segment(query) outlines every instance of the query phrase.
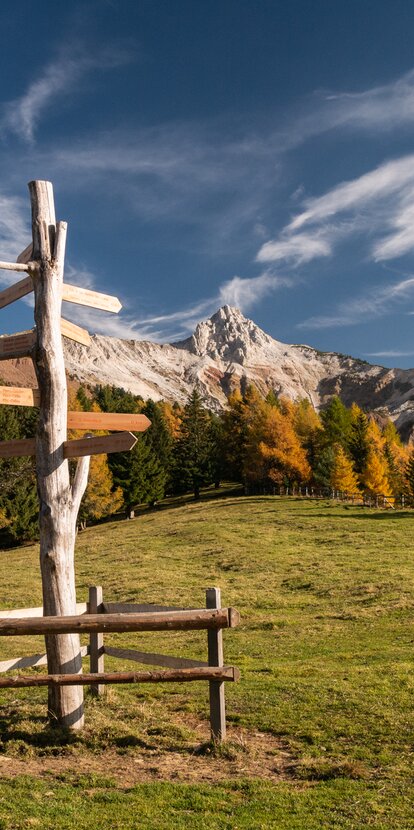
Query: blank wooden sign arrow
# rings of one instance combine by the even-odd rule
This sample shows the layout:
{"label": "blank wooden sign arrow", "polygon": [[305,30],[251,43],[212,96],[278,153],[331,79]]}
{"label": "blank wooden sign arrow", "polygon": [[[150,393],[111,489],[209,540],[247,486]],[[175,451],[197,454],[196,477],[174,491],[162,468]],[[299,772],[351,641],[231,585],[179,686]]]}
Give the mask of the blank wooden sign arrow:
{"label": "blank wooden sign arrow", "polygon": [[76,325],[71,322],[61,318],[61,331],[62,335],[77,342],[83,344],[81,345],[89,346],[91,342],[90,334],[84,329]]}
{"label": "blank wooden sign arrow", "polygon": [[33,282],[31,277],[27,277],[0,292],[0,309],[23,297],[33,291]]}
{"label": "blank wooden sign arrow", "polygon": [[120,432],[112,435],[101,436],[90,438],[86,438],[65,442],[64,447],[64,457],[69,458],[100,454],[105,454],[132,450],[136,443],[137,439],[131,432]]}
{"label": "blank wooden sign arrow", "polygon": [[[145,415],[139,414],[112,413],[96,412],[69,411],[67,423],[69,429],[112,430],[117,431],[132,430],[136,432],[143,432],[147,430],[151,423]],[[0,403],[1,401],[1,387],[0,389]]]}
{"label": "blank wooden sign arrow", "polygon": [[[69,284],[63,284],[62,291],[62,300],[73,303],[115,313],[119,312],[122,306],[117,297],[116,297]],[[33,291],[33,282],[30,275],[0,292],[0,308],[5,307],[15,301],[20,299]],[[26,270],[22,263],[19,270]]]}
{"label": "blank wooden sign arrow", "polygon": [[20,456],[32,456],[36,454],[36,444],[35,439],[18,439],[20,440],[15,440],[0,442],[0,457],[4,458],[8,458]]}
{"label": "blank wooden sign arrow", "polygon": [[121,303],[116,297],[65,283],[63,284],[62,299],[69,302],[91,307],[110,312],[118,313],[122,307]]}
{"label": "blank wooden sign arrow", "polygon": [[[64,442],[64,458],[70,458],[100,454],[107,454],[115,452],[130,451],[135,446],[137,439],[131,432],[120,432],[113,435],[101,436]],[[0,442],[0,457],[5,458],[20,456],[32,456],[36,454],[36,443],[35,439],[21,439],[9,441]]]}
{"label": "blank wooden sign arrow", "polygon": [[34,407],[39,405],[40,401],[40,395],[38,389],[16,387],[0,386],[0,404],[24,406]]}
{"label": "blank wooden sign arrow", "polygon": [[4,336],[0,337],[0,359],[6,359],[17,358],[26,356],[30,356],[32,350],[35,344],[35,334],[34,330],[24,332],[8,336]]}

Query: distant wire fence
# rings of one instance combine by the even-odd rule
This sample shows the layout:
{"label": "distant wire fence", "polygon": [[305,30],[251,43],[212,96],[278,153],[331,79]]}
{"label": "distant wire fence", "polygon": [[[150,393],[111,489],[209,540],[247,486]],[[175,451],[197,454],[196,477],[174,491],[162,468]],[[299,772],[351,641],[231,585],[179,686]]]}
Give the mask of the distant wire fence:
{"label": "distant wire fence", "polygon": [[397,496],[380,493],[376,494],[369,493],[353,494],[329,488],[320,488],[308,486],[263,486],[246,485],[245,490],[245,495],[267,495],[283,497],[289,496],[299,498],[326,500],[330,500],[362,506],[370,508],[394,509],[414,508],[414,498],[406,494],[400,494]]}

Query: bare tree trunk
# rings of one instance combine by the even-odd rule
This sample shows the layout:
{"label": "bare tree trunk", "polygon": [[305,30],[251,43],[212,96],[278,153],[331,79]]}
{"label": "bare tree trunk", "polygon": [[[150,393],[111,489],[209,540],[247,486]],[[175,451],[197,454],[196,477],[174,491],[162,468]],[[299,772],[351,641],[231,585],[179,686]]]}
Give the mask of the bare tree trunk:
{"label": "bare tree trunk", "polygon": [[[66,228],[66,223],[61,222],[56,226],[52,185],[48,182],[34,181],[29,184],[32,206],[33,260],[37,265],[33,272],[35,304],[36,339],[34,362],[40,394],[40,413],[36,441],[36,461],[39,502],[40,552],[44,615],[76,615],[74,556],[77,512],[87,481],[89,458],[81,459],[71,488],[68,461],[63,459],[63,444],[67,439],[67,391],[60,323]],[[83,690],[77,686],[59,687],[49,686],[49,714],[51,722],[77,730],[83,727]],[[75,634],[46,636],[46,644],[49,673],[80,673],[82,668],[79,636]]]}

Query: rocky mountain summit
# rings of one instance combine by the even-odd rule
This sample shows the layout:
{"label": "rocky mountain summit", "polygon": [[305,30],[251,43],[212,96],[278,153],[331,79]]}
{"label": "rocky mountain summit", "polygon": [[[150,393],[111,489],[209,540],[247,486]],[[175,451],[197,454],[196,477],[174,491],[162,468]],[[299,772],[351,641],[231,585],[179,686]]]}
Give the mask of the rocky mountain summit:
{"label": "rocky mountain summit", "polygon": [[[147,398],[184,402],[196,383],[208,406],[217,411],[226,406],[227,395],[234,390],[253,383],[264,396],[270,389],[293,398],[307,397],[318,410],[334,395],[339,395],[347,406],[354,401],[364,408],[392,418],[404,436],[408,438],[414,425],[414,370],[389,369],[336,353],[320,352],[306,345],[288,345],[275,340],[259,328],[253,321],[246,319],[238,309],[224,305],[208,320],[198,324],[193,334],[187,339],[170,344],[158,344],[148,341],[137,341],[94,335],[89,348],[65,339],[65,353],[68,375],[76,381],[88,384],[105,383],[118,386]],[[0,371],[6,381],[22,385],[24,370],[23,361],[12,361],[1,364]]]}
{"label": "rocky mountain summit", "polygon": [[96,335],[92,337],[92,345],[87,348],[70,341],[65,341],[67,368],[70,375],[80,382],[94,384],[98,382],[120,386],[146,398],[184,401],[197,383],[209,407],[217,411],[226,406],[227,394],[252,382],[264,396],[270,389],[293,398],[306,397],[318,409],[337,393],[348,406],[354,401],[361,406],[391,416],[406,435],[414,424],[414,370],[389,369],[336,353],[322,353],[308,346],[284,344],[272,338],[235,308],[224,305],[208,320],[198,324],[193,334],[183,341],[162,345],[147,341],[124,340]]}

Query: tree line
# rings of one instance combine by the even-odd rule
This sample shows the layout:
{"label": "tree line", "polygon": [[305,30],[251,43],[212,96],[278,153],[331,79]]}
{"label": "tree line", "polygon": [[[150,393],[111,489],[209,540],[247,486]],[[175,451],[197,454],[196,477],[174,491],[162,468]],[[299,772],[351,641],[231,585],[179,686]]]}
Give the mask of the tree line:
{"label": "tree line", "polygon": [[[225,411],[216,415],[207,409],[198,390],[194,389],[184,406],[143,399],[119,388],[109,386],[81,387],[69,401],[69,409],[110,412],[143,413],[151,420],[151,427],[139,439],[131,452],[92,456],[89,482],[79,514],[80,525],[124,511],[130,517],[138,504],[154,505],[166,495],[192,493],[197,500],[203,487],[227,481],[243,483],[246,493],[270,493],[303,485],[343,492],[352,496],[361,494],[414,497],[414,452],[411,446],[404,445],[393,423],[385,419],[381,422],[355,404],[348,408],[335,396],[319,415],[307,399],[292,401],[271,391],[264,399],[252,385],[244,391],[231,394]],[[33,458],[0,459],[0,528],[15,541],[35,539],[37,534],[37,500]],[[36,429],[37,409],[0,406],[0,440],[33,437]],[[78,438],[82,433],[71,431],[68,438]]]}

